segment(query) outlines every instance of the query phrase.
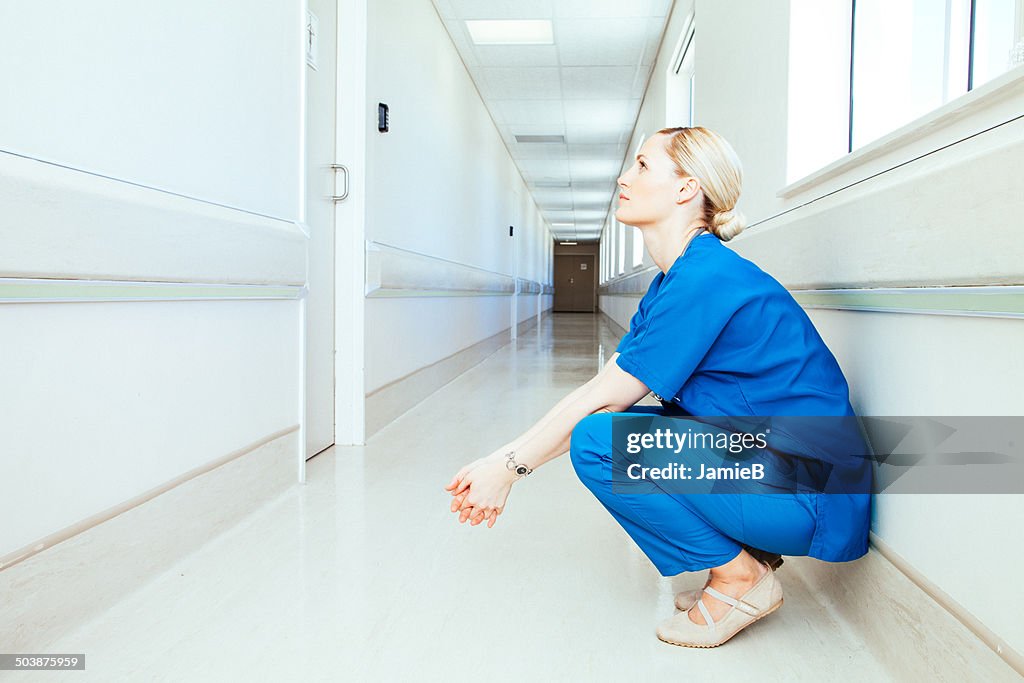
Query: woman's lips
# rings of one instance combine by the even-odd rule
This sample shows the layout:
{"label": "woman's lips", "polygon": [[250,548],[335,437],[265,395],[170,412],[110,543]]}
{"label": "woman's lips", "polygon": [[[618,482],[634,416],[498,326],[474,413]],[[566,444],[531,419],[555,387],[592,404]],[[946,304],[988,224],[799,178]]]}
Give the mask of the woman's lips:
{"label": "woman's lips", "polygon": [[623,195],[620,194],[619,197],[620,200],[624,200],[628,201],[628,198]]}

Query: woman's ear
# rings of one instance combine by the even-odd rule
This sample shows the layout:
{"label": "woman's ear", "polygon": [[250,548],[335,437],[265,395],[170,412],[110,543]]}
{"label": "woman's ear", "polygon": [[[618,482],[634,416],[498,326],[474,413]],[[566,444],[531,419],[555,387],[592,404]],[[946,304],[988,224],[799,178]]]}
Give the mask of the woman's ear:
{"label": "woman's ear", "polygon": [[697,195],[700,190],[699,182],[694,177],[689,177],[684,179],[677,194],[677,203],[681,204],[690,200]]}

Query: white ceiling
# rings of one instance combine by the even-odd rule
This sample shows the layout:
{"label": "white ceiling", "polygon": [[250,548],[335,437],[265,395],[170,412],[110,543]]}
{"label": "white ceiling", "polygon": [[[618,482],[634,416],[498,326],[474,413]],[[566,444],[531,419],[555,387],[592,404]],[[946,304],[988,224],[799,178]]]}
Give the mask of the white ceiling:
{"label": "white ceiling", "polygon": [[[597,240],[616,190],[616,184],[673,0],[432,0],[542,213],[549,222],[572,224],[567,226],[551,225],[555,239]],[[472,42],[464,20],[480,19],[551,19],[555,45],[477,45]],[[564,136],[564,142],[517,142],[516,135]]]}

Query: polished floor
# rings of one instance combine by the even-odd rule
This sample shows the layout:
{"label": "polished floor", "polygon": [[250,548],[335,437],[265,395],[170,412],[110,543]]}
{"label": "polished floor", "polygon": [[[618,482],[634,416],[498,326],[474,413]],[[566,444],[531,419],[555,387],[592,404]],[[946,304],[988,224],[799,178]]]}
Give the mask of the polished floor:
{"label": "polished floor", "polygon": [[[292,486],[274,500],[248,501],[244,490],[235,497],[253,509],[239,522],[189,554],[162,558],[163,571],[147,578],[101,612],[46,647],[45,652],[87,652],[88,670],[56,676],[41,672],[7,673],[9,680],[184,681],[538,681],[697,680],[701,681],[908,680],[875,658],[846,620],[826,611],[826,604],[800,577],[800,563],[818,560],[791,557],[779,572],[787,600],[781,609],[715,650],[679,648],[659,641],[653,632],[657,621],[673,614],[673,592],[703,585],[703,573],[663,578],[594,497],[577,480],[567,456],[554,460],[514,486],[505,511],[494,528],[462,526],[448,509],[450,495],[442,489],[457,468],[520,434],[560,398],[593,375],[614,349],[618,337],[600,316],[556,313],[447,385],[375,435],[365,447],[333,448],[308,461],[308,484]],[[162,553],[159,539],[150,539],[153,554]],[[45,562],[45,552],[30,561]]]}

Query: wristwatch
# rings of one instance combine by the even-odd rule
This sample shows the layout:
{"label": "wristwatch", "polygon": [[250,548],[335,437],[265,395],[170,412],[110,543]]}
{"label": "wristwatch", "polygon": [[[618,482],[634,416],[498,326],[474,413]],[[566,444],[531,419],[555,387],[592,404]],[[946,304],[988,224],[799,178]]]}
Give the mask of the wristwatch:
{"label": "wristwatch", "polygon": [[506,464],[507,469],[513,471],[521,478],[530,474],[533,470],[529,467],[523,464],[520,464],[515,461],[514,456],[515,451],[511,451],[506,454],[507,459]]}

